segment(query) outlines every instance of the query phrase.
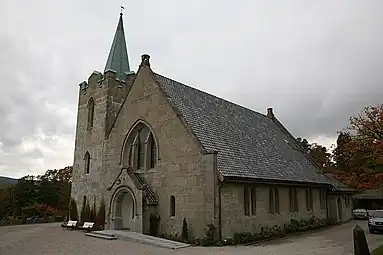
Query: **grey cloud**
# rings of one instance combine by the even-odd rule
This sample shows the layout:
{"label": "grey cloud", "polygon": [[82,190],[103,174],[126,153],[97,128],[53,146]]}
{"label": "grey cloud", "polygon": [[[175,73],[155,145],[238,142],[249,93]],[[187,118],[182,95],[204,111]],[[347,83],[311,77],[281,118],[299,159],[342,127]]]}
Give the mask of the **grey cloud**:
{"label": "grey cloud", "polygon": [[[307,1],[303,0],[279,1],[243,1],[235,6],[231,1],[180,1],[172,0],[156,1],[140,1],[133,5],[126,3],[124,18],[129,54],[132,68],[136,70],[142,53],[150,53],[153,70],[185,83],[264,113],[267,107],[273,107],[276,115],[296,136],[314,138],[320,136],[335,137],[337,131],[347,126],[349,116],[355,115],[363,106],[380,103],[383,93],[380,88],[383,78],[380,68],[383,64],[382,35],[383,28],[382,1],[339,0]],[[117,23],[120,2],[114,0],[107,2],[85,0],[80,2],[39,0],[33,1],[5,0],[5,14],[0,17],[0,22],[8,25],[0,28],[0,120],[0,141],[3,151],[0,155],[0,165],[27,171],[40,171],[37,167],[61,167],[53,164],[71,164],[71,157],[75,127],[79,82],[87,79],[94,69],[102,72]],[[27,138],[45,149],[38,148],[29,154],[19,149]],[[17,151],[19,160],[15,163],[10,151]],[[56,152],[59,147],[63,149],[62,154],[48,154],[49,149]],[[60,107],[68,110],[66,115],[55,109]],[[10,173],[4,168],[0,168],[0,174]],[[37,160],[44,159],[44,166],[37,164]],[[60,144],[65,140],[65,148]]]}

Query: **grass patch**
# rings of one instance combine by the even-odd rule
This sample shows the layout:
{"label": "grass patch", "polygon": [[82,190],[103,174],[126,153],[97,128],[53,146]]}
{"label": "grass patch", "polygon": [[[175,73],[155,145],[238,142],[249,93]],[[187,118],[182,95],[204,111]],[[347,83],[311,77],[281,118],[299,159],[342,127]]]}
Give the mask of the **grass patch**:
{"label": "grass patch", "polygon": [[383,255],[383,245],[382,245],[378,247],[372,251],[371,255]]}

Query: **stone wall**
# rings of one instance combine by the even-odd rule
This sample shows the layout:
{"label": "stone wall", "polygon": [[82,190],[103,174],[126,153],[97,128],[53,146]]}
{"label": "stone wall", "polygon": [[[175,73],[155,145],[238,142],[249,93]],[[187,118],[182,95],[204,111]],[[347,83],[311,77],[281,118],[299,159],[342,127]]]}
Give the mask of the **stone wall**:
{"label": "stone wall", "polygon": [[[347,221],[352,219],[352,210],[353,206],[352,203],[353,203],[352,199],[350,195],[340,194],[330,194],[328,197],[329,217],[329,218],[333,218],[336,219],[341,222],[343,221]],[[347,197],[349,197],[349,204],[347,201]],[[341,208],[339,210],[339,204]]]}
{"label": "stone wall", "polygon": [[298,212],[290,212],[289,197],[289,186],[278,186],[279,191],[280,213],[274,214],[269,213],[269,189],[271,186],[260,184],[250,185],[246,185],[246,187],[256,187],[256,216],[245,216],[244,207],[244,185],[240,184],[224,184],[221,189],[222,195],[222,237],[230,237],[236,232],[260,232],[262,227],[273,227],[274,225],[278,225],[282,227],[289,222],[290,219],[307,219],[313,216],[320,218],[327,218],[326,209],[320,209],[320,205],[319,188],[312,188],[313,202],[313,211],[307,211],[306,207],[305,188],[301,188],[297,187],[298,205]]}
{"label": "stone wall", "polygon": [[[82,209],[83,198],[85,195],[91,206],[95,201],[98,208],[105,191],[104,183],[102,179],[103,165],[103,153],[104,141],[107,125],[107,120],[111,121],[116,108],[122,101],[124,96],[129,89],[130,84],[118,82],[115,78],[115,73],[112,71],[106,72],[104,76],[100,73],[95,71],[89,78],[87,83],[83,82],[80,87],[79,92],[79,96],[76,131],[73,172],[73,179],[71,196],[76,200],[78,207],[78,212]],[[94,112],[93,127],[88,130],[88,101],[92,98],[95,104]],[[89,174],[85,174],[85,164],[84,155],[88,151],[90,155],[90,169]],[[105,201],[106,205],[109,202]]]}
{"label": "stone wall", "polygon": [[[181,233],[183,217],[185,217],[189,226],[190,234],[196,236],[202,236],[205,225],[214,221],[214,187],[213,183],[216,176],[214,169],[215,154],[202,154],[199,142],[189,131],[152,78],[150,69],[143,67],[139,72],[110,134],[104,146],[104,162],[101,177],[102,182],[101,187],[108,187],[118,175],[122,166],[122,152],[125,138],[132,128],[138,121],[148,126],[154,135],[158,145],[157,163],[155,168],[140,172],[148,185],[158,197],[159,201],[156,210],[160,218],[160,231],[166,233]],[[170,217],[170,199],[171,195],[175,195],[176,207],[175,217]],[[111,197],[111,191],[103,194],[108,202]],[[148,222],[149,219],[142,219]]]}

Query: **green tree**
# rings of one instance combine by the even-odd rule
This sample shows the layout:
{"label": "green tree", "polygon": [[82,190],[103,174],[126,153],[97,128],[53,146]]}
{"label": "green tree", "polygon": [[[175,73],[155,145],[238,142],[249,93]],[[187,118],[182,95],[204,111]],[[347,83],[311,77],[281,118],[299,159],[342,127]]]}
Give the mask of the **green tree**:
{"label": "green tree", "polygon": [[100,228],[103,228],[105,224],[106,216],[106,210],[104,200],[102,197],[100,204],[100,207],[98,212],[97,215],[96,225]]}
{"label": "green tree", "polygon": [[310,145],[308,141],[305,139],[300,138],[302,137],[298,137],[296,140],[298,143],[306,153],[308,153],[310,149]]}
{"label": "green tree", "polygon": [[92,207],[90,210],[90,222],[96,222],[96,217],[97,219],[96,212],[96,205],[95,200]]}
{"label": "green tree", "polygon": [[301,146],[305,153],[306,153],[325,171],[333,171],[334,165],[332,161],[332,156],[331,154],[325,146],[315,143],[310,144],[307,140],[300,137],[296,139],[297,143]]}
{"label": "green tree", "polygon": [[183,241],[188,241],[189,235],[187,222],[185,217],[183,220],[183,224],[182,229],[181,237]]}
{"label": "green tree", "polygon": [[74,198],[73,197],[70,201],[70,207],[69,205],[70,215],[69,213],[70,220],[74,220],[78,221],[78,211],[76,202]]}

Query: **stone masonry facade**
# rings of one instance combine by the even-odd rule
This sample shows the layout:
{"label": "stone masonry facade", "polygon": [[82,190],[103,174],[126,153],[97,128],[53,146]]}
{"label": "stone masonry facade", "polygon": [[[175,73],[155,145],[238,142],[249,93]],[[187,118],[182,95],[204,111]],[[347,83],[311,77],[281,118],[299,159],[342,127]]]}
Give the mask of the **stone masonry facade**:
{"label": "stone masonry facade", "polygon": [[[320,218],[327,218],[327,208],[332,205],[328,202],[325,208],[320,208],[319,188],[309,187],[298,187],[298,212],[289,212],[289,185],[278,184],[280,213],[269,213],[269,184],[252,184],[256,189],[256,214],[249,216],[245,216],[243,192],[245,184],[222,184],[218,194],[220,184],[215,162],[217,154],[202,152],[199,143],[184,124],[158,87],[152,77],[150,68],[144,67],[139,71],[127,93],[122,87],[109,92],[110,88],[119,88],[113,72],[106,73],[105,77],[95,72],[89,79],[86,87],[82,84],[80,91],[72,196],[77,202],[80,211],[85,195],[88,201],[95,201],[98,207],[102,197],[107,205],[107,226],[112,227],[111,218],[112,196],[119,187],[108,190],[123,166],[124,143],[129,133],[138,122],[148,126],[155,136],[157,147],[157,163],[155,167],[146,171],[137,171],[152,189],[158,198],[159,203],[155,206],[154,212],[161,217],[161,233],[181,233],[183,218],[187,219],[190,231],[194,236],[203,236],[204,227],[211,223],[218,225],[221,216],[222,235],[229,236],[236,232],[258,232],[262,227],[286,224],[290,218],[305,219],[315,215]],[[137,203],[136,231],[148,232],[149,215],[144,215],[142,190],[137,189],[127,174],[119,186],[128,186],[133,190]],[[87,129],[88,111],[87,105],[91,97],[95,102],[94,124],[91,129]],[[122,106],[117,119],[111,124],[107,124],[107,116],[114,116],[107,108],[111,105]],[[313,193],[313,211],[306,210],[305,193],[306,188],[311,188]],[[89,174],[85,174],[85,165],[84,154],[88,151],[91,157]],[[169,216],[170,196],[175,196],[175,216]],[[346,207],[343,203],[343,220],[351,219],[351,206]],[[108,127],[112,127],[110,132],[104,131]],[[121,104],[125,95],[127,95],[125,102]],[[221,215],[218,212],[221,205]]]}
{"label": "stone masonry facade", "polygon": [[[189,236],[198,237],[204,236],[204,229],[210,223],[218,227],[220,237],[230,237],[236,232],[259,232],[264,227],[285,226],[291,218],[299,220],[315,216],[319,218],[332,218],[342,221],[351,219],[352,206],[349,192],[329,188],[326,177],[311,172],[312,182],[294,182],[283,180],[268,182],[243,177],[240,181],[225,177],[219,169],[228,165],[218,165],[220,151],[208,149],[210,143],[219,144],[219,141],[202,140],[194,131],[209,133],[210,130],[199,130],[198,122],[191,125],[192,118],[185,119],[185,112],[186,102],[177,101],[175,94],[170,95],[172,86],[182,86],[162,76],[163,84],[160,84],[158,76],[151,69],[148,55],[143,55],[141,64],[136,74],[130,70],[127,55],[121,15],[106,68],[103,73],[94,71],[86,82],[82,82],[79,87],[78,111],[75,144],[72,190],[72,195],[80,212],[86,202],[99,208],[102,199],[106,206],[106,218],[105,227],[109,229],[123,229],[150,234],[150,217],[155,215],[160,217],[159,233],[174,234],[181,233],[184,218],[188,222]],[[226,107],[237,107],[199,92],[198,100],[214,101]],[[284,142],[276,150],[286,149],[288,156],[304,160]],[[278,133],[272,121],[265,116],[255,118]],[[225,159],[227,164],[238,160],[234,157]],[[186,92],[195,93],[191,88],[182,87]],[[283,135],[289,134],[284,128]],[[123,54],[123,58],[113,54]],[[295,200],[293,210],[291,200]],[[277,121],[272,114],[273,121]]]}

